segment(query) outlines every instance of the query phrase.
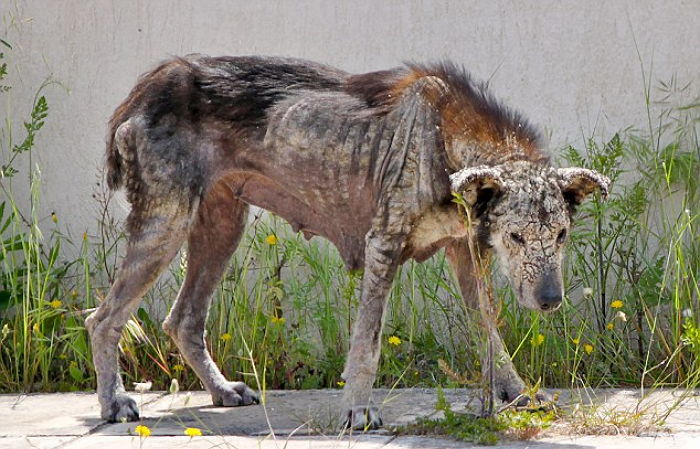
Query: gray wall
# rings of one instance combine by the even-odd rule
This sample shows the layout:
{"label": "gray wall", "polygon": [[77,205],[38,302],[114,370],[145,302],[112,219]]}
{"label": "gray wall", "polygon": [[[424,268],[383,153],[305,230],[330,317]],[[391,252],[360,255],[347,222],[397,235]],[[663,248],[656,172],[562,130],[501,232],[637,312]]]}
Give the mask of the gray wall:
{"label": "gray wall", "polygon": [[[43,212],[54,210],[75,236],[96,229],[96,207],[92,197],[104,149],[104,129],[109,114],[130,89],[138,75],[168,55],[195,52],[214,54],[268,54],[296,56],[321,61],[352,71],[366,71],[394,66],[405,60],[432,60],[446,57],[463,64],[480,78],[489,78],[495,93],[547,130],[551,149],[580,140],[594,131],[604,136],[629,125],[644,126],[646,119],[642,65],[654,81],[676,75],[681,81],[693,81],[697,92],[700,70],[700,0],[653,1],[649,0],[615,1],[391,1],[369,0],[336,1],[116,0],[0,0],[0,36],[14,44],[10,82],[14,86],[10,100],[22,113],[37,87],[49,75],[68,89],[52,86],[45,91],[50,103],[50,118],[38,141],[35,159],[43,170]],[[122,199],[114,211],[122,215],[126,207]]]}

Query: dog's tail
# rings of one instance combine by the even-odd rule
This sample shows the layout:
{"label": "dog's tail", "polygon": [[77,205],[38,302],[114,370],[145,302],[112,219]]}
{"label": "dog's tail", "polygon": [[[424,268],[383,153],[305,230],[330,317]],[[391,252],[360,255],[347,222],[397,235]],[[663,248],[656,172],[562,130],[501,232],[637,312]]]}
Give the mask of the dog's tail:
{"label": "dog's tail", "polygon": [[131,118],[137,116],[154,116],[166,109],[170,112],[177,108],[188,104],[179,96],[180,92],[190,84],[193,70],[192,64],[184,58],[173,58],[163,62],[154,69],[141,75],[137,83],[127,97],[115,110],[108,123],[106,143],[106,180],[109,187],[116,190],[129,183],[129,177],[133,174],[130,165],[130,161],[135,161],[136,150],[133,146],[133,139],[120,135],[119,128]]}
{"label": "dog's tail", "polygon": [[125,171],[125,162],[116,145],[115,138],[117,128],[128,119],[133,108],[133,100],[131,94],[115,111],[110,120],[108,126],[106,153],[106,180],[109,188],[115,190],[120,188],[124,185]]}

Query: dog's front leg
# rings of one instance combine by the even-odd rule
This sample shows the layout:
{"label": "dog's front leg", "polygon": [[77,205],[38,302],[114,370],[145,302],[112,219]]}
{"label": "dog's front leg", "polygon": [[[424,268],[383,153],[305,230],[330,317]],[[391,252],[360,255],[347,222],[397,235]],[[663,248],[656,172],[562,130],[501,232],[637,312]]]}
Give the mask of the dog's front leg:
{"label": "dog's front leg", "polygon": [[342,376],[346,382],[343,393],[343,420],[346,426],[355,429],[369,429],[381,426],[382,422],[378,409],[371,406],[371,391],[376,375],[380,353],[382,329],[386,302],[398,262],[402,242],[396,239],[376,236],[368,236],[365,252],[365,265],[360,304],[358,314],[354,325],[350,348]]}
{"label": "dog's front leg", "polygon": [[[514,405],[521,406],[527,405],[533,399],[542,402],[551,401],[550,397],[543,391],[536,392],[536,398],[531,398],[525,395],[526,385],[517,372],[507,351],[497,328],[489,326],[487,322],[481,325],[487,327],[487,336],[488,342],[491,346],[494,360],[492,365],[489,359],[489,352],[485,350],[481,351],[481,358],[482,374],[486,380],[493,375],[494,383],[494,389],[493,394],[499,399],[507,403],[515,401]],[[456,276],[466,307],[469,318],[478,323],[482,321],[477,294],[477,283],[479,274],[473,266],[468,242],[463,239],[454,242],[446,248],[446,255]],[[489,371],[493,365],[494,370],[493,374]]]}

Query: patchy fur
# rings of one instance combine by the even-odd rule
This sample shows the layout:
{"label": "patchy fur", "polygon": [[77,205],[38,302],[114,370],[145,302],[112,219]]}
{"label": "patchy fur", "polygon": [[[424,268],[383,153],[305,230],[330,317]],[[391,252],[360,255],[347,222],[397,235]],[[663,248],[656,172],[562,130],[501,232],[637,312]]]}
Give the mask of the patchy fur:
{"label": "patchy fur", "polygon": [[[483,83],[475,82],[464,70],[452,64],[409,65],[385,71],[354,75],[323,65],[297,59],[260,57],[214,57],[192,55],[167,61],[142,77],[109,121],[107,143],[107,181],[112,188],[124,187],[132,207],[128,220],[129,237],[126,254],[105,302],[86,321],[92,340],[102,417],[110,421],[139,419],[135,402],[126,394],[117,370],[117,345],[123,325],[149,287],[186,241],[188,246],[188,275],[163,326],[213,397],[213,404],[227,406],[257,403],[257,394],[243,383],[227,381],[215,365],[204,344],[204,326],[212,294],[243,233],[248,204],[264,208],[287,220],[297,231],[325,237],[336,246],[349,269],[363,268],[362,293],[345,368],[343,410],[351,427],[378,426],[382,421],[370,404],[379,355],[383,318],[388,292],[397,267],[408,258],[423,260],[445,246],[467,304],[473,304],[475,273],[469,263],[467,230],[452,199],[452,189],[464,194],[472,207],[480,250],[495,253],[524,306],[553,311],[561,300],[561,249],[574,207],[596,188],[607,191],[607,179],[586,169],[553,169],[539,149],[539,133],[518,114],[496,102]],[[525,387],[514,369],[496,330],[488,334],[501,361],[495,374],[499,396],[509,401]]]}

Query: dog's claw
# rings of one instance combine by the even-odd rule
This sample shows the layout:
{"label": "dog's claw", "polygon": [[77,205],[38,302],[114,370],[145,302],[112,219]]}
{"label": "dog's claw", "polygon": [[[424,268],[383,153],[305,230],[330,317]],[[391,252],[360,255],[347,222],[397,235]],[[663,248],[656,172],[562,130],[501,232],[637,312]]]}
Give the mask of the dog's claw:
{"label": "dog's claw", "polygon": [[215,406],[233,407],[238,406],[244,406],[254,404],[258,404],[260,401],[258,393],[251,389],[243,382],[227,382],[220,392],[212,393],[212,401]]}
{"label": "dog's claw", "polygon": [[381,427],[383,423],[379,409],[373,406],[355,406],[346,412],[344,427],[347,429],[360,430],[364,431],[377,429]]}
{"label": "dog's claw", "polygon": [[118,422],[130,422],[139,420],[140,416],[136,401],[124,393],[117,393],[107,412],[103,412],[102,418],[111,423]]}
{"label": "dog's claw", "polygon": [[529,395],[526,388],[513,388],[509,389],[505,388],[498,395],[503,402],[516,408],[539,409],[546,410],[552,408],[554,401],[551,395],[544,391],[539,390],[534,394],[534,398]]}

